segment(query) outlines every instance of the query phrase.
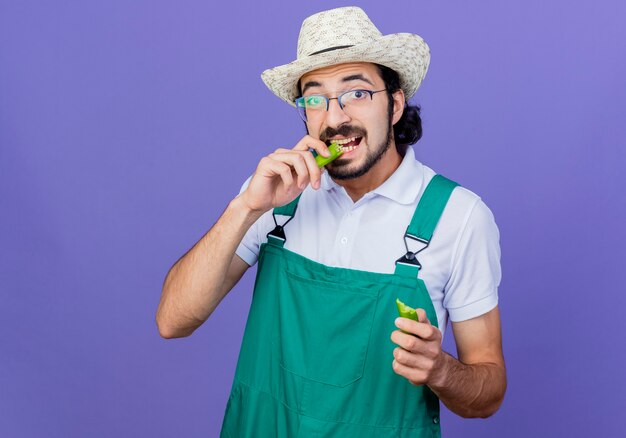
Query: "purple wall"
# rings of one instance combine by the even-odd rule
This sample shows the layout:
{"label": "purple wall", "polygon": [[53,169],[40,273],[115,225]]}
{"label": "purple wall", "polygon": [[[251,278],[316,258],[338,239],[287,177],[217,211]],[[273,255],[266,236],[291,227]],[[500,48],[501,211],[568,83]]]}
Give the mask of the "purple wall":
{"label": "purple wall", "polygon": [[[218,435],[243,331],[254,275],[251,271],[192,338],[167,341],[159,337],[154,320],[162,281],[170,265],[211,226],[262,156],[278,147],[291,147],[303,132],[296,112],[271,94],[260,81],[261,70],[293,60],[301,19],[313,12],[343,4],[339,2],[252,2],[243,10],[240,3],[150,1],[44,2],[1,0],[0,5],[0,428],[1,437],[214,437]],[[489,420],[463,420],[448,412],[442,418],[444,437],[622,436],[626,423],[624,284],[626,201],[618,182],[626,169],[626,26],[623,0],[591,1],[444,2],[398,1],[395,12],[384,1],[359,2],[384,33],[413,32],[422,35],[431,47],[433,63],[416,100],[423,106],[424,137],[415,148],[422,162],[480,194],[493,211],[501,231],[503,279],[499,293],[510,388],[501,410]],[[445,348],[454,350],[453,338],[446,338]]]}

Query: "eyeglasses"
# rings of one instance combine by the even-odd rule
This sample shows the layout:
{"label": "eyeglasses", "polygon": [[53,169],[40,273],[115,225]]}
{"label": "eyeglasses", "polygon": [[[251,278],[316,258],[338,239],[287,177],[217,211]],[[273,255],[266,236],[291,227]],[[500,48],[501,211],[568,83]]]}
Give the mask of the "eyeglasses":
{"label": "eyeglasses", "polygon": [[[306,122],[308,121],[322,118],[329,109],[330,100],[337,100],[339,105],[342,110],[348,113],[368,106],[373,99],[373,95],[380,92],[386,91],[386,89],[378,90],[374,91],[370,90],[357,89],[344,92],[338,96],[333,98],[329,98],[323,95],[319,94],[304,96],[295,99],[295,103],[301,118]],[[366,99],[369,95],[370,99]]]}

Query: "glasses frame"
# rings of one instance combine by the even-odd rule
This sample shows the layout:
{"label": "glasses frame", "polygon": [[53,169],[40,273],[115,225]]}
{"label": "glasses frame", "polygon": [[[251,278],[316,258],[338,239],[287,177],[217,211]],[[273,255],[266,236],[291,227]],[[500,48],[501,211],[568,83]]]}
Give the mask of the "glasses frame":
{"label": "glasses frame", "polygon": [[[308,121],[305,115],[306,109],[303,103],[305,98],[314,97],[312,96],[323,98],[326,102],[326,112],[328,112],[331,99],[332,100],[337,100],[341,110],[345,110],[342,101],[343,96],[349,93],[353,93],[358,91],[368,93],[370,96],[370,100],[373,100],[373,95],[380,92],[387,91],[386,88],[380,90],[375,90],[359,89],[349,90],[342,93],[335,97],[330,98],[321,94],[314,94],[306,96],[301,96],[295,99],[294,102],[299,115],[305,122],[309,122]],[[300,108],[303,108],[304,110],[300,112]]]}

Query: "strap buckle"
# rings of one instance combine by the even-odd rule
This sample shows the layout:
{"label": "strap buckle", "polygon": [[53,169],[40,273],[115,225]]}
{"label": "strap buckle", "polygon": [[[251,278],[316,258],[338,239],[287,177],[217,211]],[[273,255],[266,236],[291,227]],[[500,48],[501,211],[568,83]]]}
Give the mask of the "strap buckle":
{"label": "strap buckle", "polygon": [[276,216],[274,212],[272,212],[272,216],[275,223],[275,228],[267,234],[267,236],[268,240],[270,236],[282,241],[282,242],[286,242],[286,236],[284,232],[284,227],[292,220],[294,216],[290,216],[288,220],[286,222],[281,225],[279,225],[276,219]]}
{"label": "strap buckle", "polygon": [[[420,270],[422,266],[417,259],[416,255],[428,247],[430,241],[411,234],[407,232],[404,236],[404,241],[406,250],[407,250],[406,254],[399,258],[396,263],[404,264],[413,266],[417,266]],[[415,251],[411,251],[407,239],[410,239],[424,244],[422,247]]]}
{"label": "strap buckle", "polygon": [[270,236],[275,238],[284,242],[286,241],[286,237],[284,231],[283,226],[277,225],[274,229],[267,234],[267,236],[268,240]]}
{"label": "strap buckle", "polygon": [[411,252],[412,251],[407,251],[407,253],[400,258],[394,263],[398,264],[402,264],[414,266],[417,266],[418,269],[421,269],[421,265],[417,259],[415,253]]}
{"label": "strap buckle", "polygon": [[[412,253],[415,255],[427,248],[429,245],[430,241],[408,233],[407,231],[404,236],[404,240],[406,251],[407,249],[407,255],[408,253]],[[417,242],[424,244],[422,247],[415,251],[411,251],[409,248],[408,240],[406,239],[410,239]]]}

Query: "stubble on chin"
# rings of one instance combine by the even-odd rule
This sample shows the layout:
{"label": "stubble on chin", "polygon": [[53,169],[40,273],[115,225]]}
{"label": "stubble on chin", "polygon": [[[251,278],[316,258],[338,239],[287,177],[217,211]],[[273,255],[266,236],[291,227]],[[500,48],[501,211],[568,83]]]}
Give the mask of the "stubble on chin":
{"label": "stubble on chin", "polygon": [[378,163],[389,149],[392,143],[393,137],[393,127],[390,119],[386,139],[380,144],[373,155],[370,150],[367,151],[365,162],[360,167],[352,169],[349,168],[350,164],[350,160],[344,160],[340,157],[325,167],[329,176],[336,180],[348,180],[357,178],[366,174],[373,167]]}

